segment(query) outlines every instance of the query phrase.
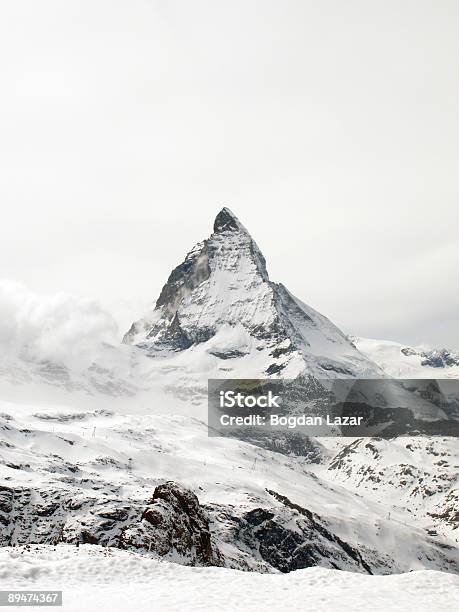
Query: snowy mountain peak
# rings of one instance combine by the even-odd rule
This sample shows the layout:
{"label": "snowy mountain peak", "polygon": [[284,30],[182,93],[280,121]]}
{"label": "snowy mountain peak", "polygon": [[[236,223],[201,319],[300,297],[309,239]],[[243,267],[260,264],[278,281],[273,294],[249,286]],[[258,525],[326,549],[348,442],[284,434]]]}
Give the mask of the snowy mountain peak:
{"label": "snowy mountain peak", "polygon": [[[206,242],[211,243],[211,247],[217,245],[224,248],[220,248],[220,255],[227,256],[231,250],[241,247],[241,251],[245,250],[244,257],[248,258],[262,278],[267,281],[269,280],[265,259],[257,245],[246,228],[229,208],[225,207],[218,213],[215,219],[213,228],[214,232]],[[237,263],[240,264],[243,258]]]}
{"label": "snowy mountain peak", "polygon": [[223,207],[216,217],[214,223],[214,233],[225,231],[243,231],[247,233],[247,231],[234,214],[229,208]]}
{"label": "snowy mountain peak", "polygon": [[247,230],[226,206],[217,214],[212,235],[194,247],[171,273],[158,298],[154,310],[133,324],[124,338],[124,342],[137,345],[153,357],[179,358],[181,369],[198,372],[207,378],[221,376],[223,372],[232,377],[258,377],[271,376],[294,377],[304,372],[322,377],[348,376],[370,376],[380,374],[378,367],[360,353],[349,339],[326,318],[294,297],[283,285],[271,282],[267,272],[265,258]]}

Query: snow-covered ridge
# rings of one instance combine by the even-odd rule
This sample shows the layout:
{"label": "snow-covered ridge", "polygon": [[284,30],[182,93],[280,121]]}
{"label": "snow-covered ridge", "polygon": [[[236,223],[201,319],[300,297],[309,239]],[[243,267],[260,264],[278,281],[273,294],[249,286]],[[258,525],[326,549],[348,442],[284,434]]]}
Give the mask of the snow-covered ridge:
{"label": "snow-covered ridge", "polygon": [[398,378],[459,378],[459,352],[446,349],[435,349],[423,347],[411,347],[397,342],[356,337],[352,337],[352,341],[361,352],[380,366],[388,375]]}

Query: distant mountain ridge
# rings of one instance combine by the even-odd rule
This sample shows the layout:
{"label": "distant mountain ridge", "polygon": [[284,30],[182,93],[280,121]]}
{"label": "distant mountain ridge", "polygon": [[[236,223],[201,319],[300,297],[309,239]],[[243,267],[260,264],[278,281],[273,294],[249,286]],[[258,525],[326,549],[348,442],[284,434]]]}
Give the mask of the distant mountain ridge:
{"label": "distant mountain ridge", "polygon": [[362,353],[375,362],[389,375],[400,378],[459,378],[459,352],[446,349],[435,349],[420,347],[413,347],[393,341],[371,339],[365,338],[351,337],[352,341]]}

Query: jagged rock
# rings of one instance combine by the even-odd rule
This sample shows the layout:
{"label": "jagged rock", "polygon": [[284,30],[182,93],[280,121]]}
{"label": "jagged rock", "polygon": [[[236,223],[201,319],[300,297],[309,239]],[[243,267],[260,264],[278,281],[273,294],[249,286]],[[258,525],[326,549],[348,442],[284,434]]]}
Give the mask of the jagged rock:
{"label": "jagged rock", "polygon": [[221,558],[218,549],[213,545],[209,527],[209,520],[207,515],[200,505],[197,497],[193,492],[173,482],[168,482],[156,488],[148,506],[143,512],[141,522],[124,530],[121,536],[119,546],[123,548],[143,549],[156,552],[162,557],[166,556],[179,559],[184,563],[190,565],[221,565]]}

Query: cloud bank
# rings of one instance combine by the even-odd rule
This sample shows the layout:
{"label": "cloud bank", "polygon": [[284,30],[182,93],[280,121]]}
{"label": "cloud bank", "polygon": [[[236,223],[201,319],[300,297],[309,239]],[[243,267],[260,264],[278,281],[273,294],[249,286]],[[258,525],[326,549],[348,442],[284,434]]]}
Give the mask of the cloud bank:
{"label": "cloud bank", "polygon": [[31,358],[40,358],[66,362],[73,358],[91,359],[103,343],[118,344],[120,335],[117,324],[111,315],[94,300],[70,294],[62,293],[51,295],[41,295],[18,283],[6,280],[0,280],[0,348],[3,360],[11,360],[24,353]]}

